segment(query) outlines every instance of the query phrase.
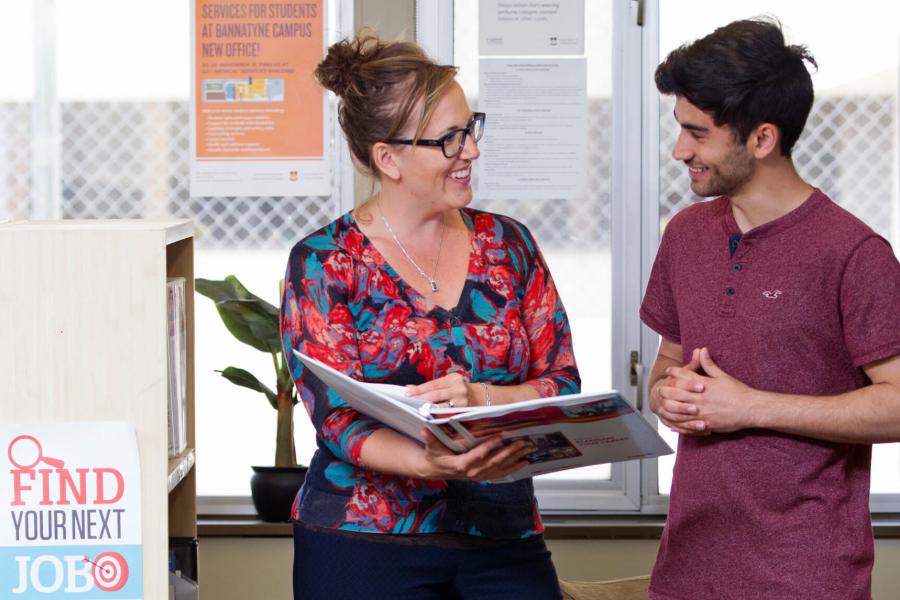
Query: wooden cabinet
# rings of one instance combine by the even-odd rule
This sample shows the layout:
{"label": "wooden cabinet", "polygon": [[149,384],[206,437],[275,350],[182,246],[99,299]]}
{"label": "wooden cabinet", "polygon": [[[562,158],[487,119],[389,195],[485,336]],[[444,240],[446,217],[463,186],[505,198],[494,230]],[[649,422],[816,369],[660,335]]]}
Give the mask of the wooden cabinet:
{"label": "wooden cabinet", "polygon": [[[153,221],[137,220],[21,222],[0,224],[0,381],[3,385],[1,422],[127,421],[133,424],[137,434],[141,471],[144,599],[167,598],[167,553],[169,536],[196,537],[196,507],[193,349],[193,226],[189,220]],[[187,344],[187,451],[171,461],[167,455],[167,338],[166,277],[184,276]]]}

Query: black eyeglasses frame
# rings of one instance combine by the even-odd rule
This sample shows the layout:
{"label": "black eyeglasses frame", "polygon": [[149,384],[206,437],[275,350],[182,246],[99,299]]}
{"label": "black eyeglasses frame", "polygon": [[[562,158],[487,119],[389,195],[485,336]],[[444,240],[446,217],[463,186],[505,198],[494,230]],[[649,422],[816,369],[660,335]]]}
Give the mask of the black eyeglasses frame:
{"label": "black eyeglasses frame", "polygon": [[[407,139],[389,138],[383,142],[390,144],[413,145],[436,147],[440,147],[445,157],[449,159],[458,157],[464,149],[467,136],[472,136],[471,132],[476,122],[480,122],[480,128],[478,136],[473,138],[477,144],[483,135],[486,114],[482,112],[474,112],[469,122],[465,128],[460,128],[454,129],[437,139],[421,139],[417,140]],[[456,153],[452,155],[447,154],[445,143],[459,132],[463,132],[463,137]]]}

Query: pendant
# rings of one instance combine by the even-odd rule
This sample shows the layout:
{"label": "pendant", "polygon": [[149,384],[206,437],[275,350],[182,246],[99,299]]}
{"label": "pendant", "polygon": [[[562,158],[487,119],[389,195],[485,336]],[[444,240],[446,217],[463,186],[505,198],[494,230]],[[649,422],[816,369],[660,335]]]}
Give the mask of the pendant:
{"label": "pendant", "polygon": [[438,291],[438,287],[436,281],[434,280],[430,280],[430,284],[432,292],[436,293]]}

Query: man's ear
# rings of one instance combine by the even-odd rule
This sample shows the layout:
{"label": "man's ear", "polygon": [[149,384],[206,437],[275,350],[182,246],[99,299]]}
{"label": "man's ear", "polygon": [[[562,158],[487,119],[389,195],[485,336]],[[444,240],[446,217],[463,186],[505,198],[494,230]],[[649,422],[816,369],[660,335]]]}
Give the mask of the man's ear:
{"label": "man's ear", "polygon": [[396,181],[400,179],[400,170],[395,158],[394,148],[391,146],[382,142],[376,142],[371,149],[371,153],[372,163],[376,170],[383,176]]}
{"label": "man's ear", "polygon": [[749,151],[758,161],[774,155],[780,154],[780,145],[781,131],[777,126],[771,123],[766,122],[757,126],[748,136],[747,145]]}

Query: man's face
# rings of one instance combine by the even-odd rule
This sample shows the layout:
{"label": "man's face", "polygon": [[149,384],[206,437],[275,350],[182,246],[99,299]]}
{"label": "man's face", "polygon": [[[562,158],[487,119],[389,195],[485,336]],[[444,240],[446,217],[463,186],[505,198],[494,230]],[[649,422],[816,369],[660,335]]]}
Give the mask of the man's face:
{"label": "man's face", "polygon": [[716,126],[712,117],[692,104],[682,96],[677,96],[674,112],[676,120],[681,128],[679,136],[672,153],[673,158],[682,161],[688,166],[692,192],[707,197],[726,195],[733,196],[751,179],[754,173],[755,163],[745,145],[738,143],[732,129],[728,126]]}

